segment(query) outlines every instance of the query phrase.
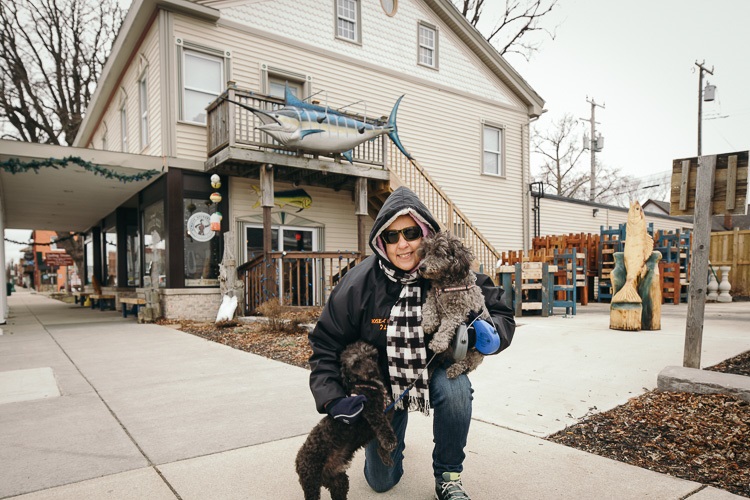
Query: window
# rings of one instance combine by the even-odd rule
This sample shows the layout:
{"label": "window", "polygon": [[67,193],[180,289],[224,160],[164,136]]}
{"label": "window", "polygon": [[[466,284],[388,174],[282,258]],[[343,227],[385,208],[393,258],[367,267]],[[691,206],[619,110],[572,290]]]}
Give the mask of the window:
{"label": "window", "polygon": [[120,109],[120,118],[121,140],[121,152],[128,152],[128,144],[127,121],[127,109],[126,107],[127,101],[123,99]]}
{"label": "window", "polygon": [[418,63],[432,68],[437,68],[437,28],[420,21],[418,31]]}
{"label": "window", "polygon": [[143,213],[144,241],[144,248],[145,252],[144,259],[146,268],[145,269],[143,280],[144,287],[150,287],[152,282],[152,278],[157,281],[157,287],[166,287],[166,233],[164,209],[164,201],[158,201],[146,207]]}
{"label": "window", "polygon": [[484,125],[483,130],[483,173],[502,176],[505,175],[503,160],[503,148],[504,136],[502,128]]}
{"label": "window", "polygon": [[336,31],[337,37],[354,42],[360,42],[360,24],[359,20],[360,16],[360,10],[359,0],[336,0],[336,23],[337,21]]}
{"label": "window", "polygon": [[140,240],[138,226],[128,224],[126,227],[126,254],[127,282],[127,286],[140,286]]}
{"label": "window", "polygon": [[301,99],[304,98],[303,93],[303,83],[295,81],[292,81],[275,76],[269,76],[269,95],[274,97],[283,98],[285,97],[285,87],[288,85],[291,92],[294,96]]}
{"label": "window", "polygon": [[84,241],[85,265],[85,279],[84,283],[89,284],[93,283],[94,267],[94,247],[93,242],[90,236]]}
{"label": "window", "polygon": [[147,82],[147,72],[144,71],[138,83],[139,91],[140,117],[140,147],[142,151],[149,143],[148,136],[148,105]]}
{"label": "window", "polygon": [[213,209],[206,203],[208,195],[197,197],[183,197],[183,222],[186,229],[184,240],[184,269],[186,286],[218,286],[219,268],[221,257],[221,241],[223,237],[220,232],[215,232],[210,229],[210,214],[216,211],[215,204]]}
{"label": "window", "polygon": [[202,124],[206,124],[206,106],[217,98],[224,90],[225,71],[224,58],[192,50],[184,49],[182,63],[182,101],[181,118],[185,121]]}
{"label": "window", "polygon": [[105,230],[102,238],[104,261],[104,275],[103,284],[107,286],[117,286],[117,239],[116,228],[114,226]]}

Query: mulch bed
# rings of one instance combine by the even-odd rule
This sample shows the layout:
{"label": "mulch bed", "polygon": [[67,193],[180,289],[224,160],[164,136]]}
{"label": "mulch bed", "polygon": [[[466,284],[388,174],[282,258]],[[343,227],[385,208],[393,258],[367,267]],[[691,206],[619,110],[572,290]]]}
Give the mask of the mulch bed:
{"label": "mulch bed", "polygon": [[[712,486],[750,498],[750,403],[731,396],[718,394],[708,395],[651,391],[609,411],[589,416],[582,421],[546,438],[551,441],[643,468]],[[242,350],[308,369],[308,359],[311,353],[307,340],[307,330],[290,326],[279,331],[258,323],[219,328],[209,323],[181,321],[179,328],[183,331]],[[750,351],[706,369],[727,373],[750,376]]]}

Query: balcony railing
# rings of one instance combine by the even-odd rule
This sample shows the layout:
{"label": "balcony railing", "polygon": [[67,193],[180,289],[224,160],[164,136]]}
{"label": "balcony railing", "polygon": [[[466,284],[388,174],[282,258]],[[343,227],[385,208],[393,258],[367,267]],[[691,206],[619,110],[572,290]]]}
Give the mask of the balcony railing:
{"label": "balcony railing", "polygon": [[[296,149],[285,147],[269,135],[256,128],[263,124],[253,112],[229,101],[237,102],[267,112],[271,112],[284,106],[285,100],[231,87],[207,107],[207,152],[209,158],[225,148],[239,146],[246,148],[281,154],[301,156],[310,158],[325,157],[335,159],[337,155],[322,155],[305,154]],[[352,155],[354,163],[360,163],[384,168],[386,159],[385,139],[383,135],[363,143],[353,149]],[[346,116],[365,122],[365,117],[354,114],[346,114]],[[378,121],[367,119],[368,124],[380,125]]]}
{"label": "balcony railing", "polygon": [[238,277],[243,280],[245,287],[245,310],[251,314],[256,311],[258,306],[264,302],[277,297],[282,305],[301,306],[321,306],[325,304],[331,292],[340,279],[355,265],[360,262],[359,252],[271,252],[269,261],[261,255],[237,268]]}

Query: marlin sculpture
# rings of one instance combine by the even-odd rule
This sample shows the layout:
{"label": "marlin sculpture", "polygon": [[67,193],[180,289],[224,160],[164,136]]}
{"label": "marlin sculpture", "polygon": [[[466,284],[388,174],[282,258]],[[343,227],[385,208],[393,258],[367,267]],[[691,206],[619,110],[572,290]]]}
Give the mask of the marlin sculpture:
{"label": "marlin sculpture", "polygon": [[411,160],[411,156],[402,145],[397,132],[396,119],[399,104],[404,96],[399,97],[391,112],[386,125],[378,126],[358,120],[331,109],[308,103],[294,96],[287,85],[285,89],[285,106],[278,110],[268,112],[228,99],[224,99],[250,111],[264,124],[256,128],[271,136],[286,147],[324,154],[339,153],[351,163],[353,163],[352,150],[360,144],[386,134],[406,157]]}

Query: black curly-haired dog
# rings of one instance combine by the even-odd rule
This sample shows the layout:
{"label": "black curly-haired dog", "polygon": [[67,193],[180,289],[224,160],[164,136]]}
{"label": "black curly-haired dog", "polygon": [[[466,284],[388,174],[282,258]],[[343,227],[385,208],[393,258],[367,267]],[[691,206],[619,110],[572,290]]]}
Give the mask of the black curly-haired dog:
{"label": "black curly-haired dog", "polygon": [[364,395],[367,399],[360,419],[352,424],[337,421],[329,416],[324,417],[312,430],[296,456],[296,469],[306,500],[319,500],[321,486],[329,489],[332,500],[346,500],[349,488],[349,479],[346,473],[356,451],[363,447],[373,439],[377,439],[379,444],[378,453],[383,462],[388,465],[394,464],[389,454],[397,446],[397,438],[390,424],[391,412],[383,413],[389,400],[378,364],[378,353],[375,347],[361,340],[346,347],[341,354],[341,375],[346,393]]}
{"label": "black curly-haired dog", "polygon": [[[484,298],[480,288],[475,285],[476,276],[471,267],[475,258],[470,249],[463,244],[460,239],[444,231],[423,239],[417,254],[421,259],[419,269],[423,277],[431,280],[431,285],[422,308],[422,327],[426,334],[435,333],[429,344],[430,349],[435,353],[450,352],[450,347],[457,327],[466,320],[470,312],[485,312]],[[472,347],[463,360],[457,361],[446,370],[447,376],[453,378],[473,370],[483,361],[484,356]]]}

